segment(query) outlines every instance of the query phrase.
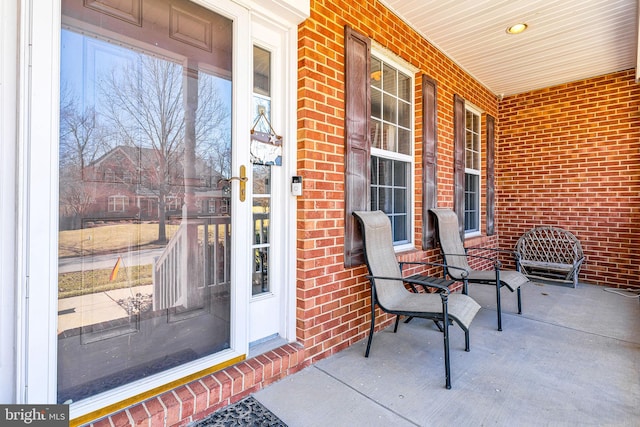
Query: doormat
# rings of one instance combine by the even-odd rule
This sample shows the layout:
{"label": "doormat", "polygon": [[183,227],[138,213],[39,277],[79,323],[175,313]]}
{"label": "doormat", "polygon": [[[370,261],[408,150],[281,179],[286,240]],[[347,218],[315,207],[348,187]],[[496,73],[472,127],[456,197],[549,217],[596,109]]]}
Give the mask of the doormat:
{"label": "doormat", "polygon": [[242,426],[288,427],[287,425],[255,399],[251,396],[249,396],[231,405],[225,407],[213,413],[206,418],[193,425],[193,427]]}

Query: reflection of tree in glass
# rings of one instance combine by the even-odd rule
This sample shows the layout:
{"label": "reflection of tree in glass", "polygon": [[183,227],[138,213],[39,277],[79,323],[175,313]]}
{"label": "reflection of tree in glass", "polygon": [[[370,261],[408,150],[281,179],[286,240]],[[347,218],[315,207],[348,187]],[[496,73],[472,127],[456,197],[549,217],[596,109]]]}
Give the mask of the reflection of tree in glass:
{"label": "reflection of tree in glass", "polygon": [[[137,61],[130,61],[103,74],[98,84],[103,112],[115,132],[119,134],[117,139],[131,145],[153,150],[142,150],[155,158],[146,160],[155,166],[155,170],[142,171],[148,175],[140,179],[158,196],[159,215],[158,242],[166,242],[166,204],[169,196],[181,195],[184,189],[177,186],[184,185],[185,125],[184,85],[188,84],[181,65],[159,58],[138,54]],[[195,138],[195,149],[197,153],[208,153],[207,159],[218,162],[210,167],[222,168],[223,160],[230,164],[230,132],[227,125],[229,112],[219,94],[213,77],[190,70],[188,78],[198,78],[198,93],[196,99],[187,99],[190,108],[196,103]],[[213,158],[212,152],[224,159]]]}
{"label": "reflection of tree in glass", "polygon": [[61,217],[72,217],[72,223],[68,226],[73,229],[79,228],[81,219],[89,208],[95,201],[90,189],[83,181],[83,173],[85,166],[91,163],[106,150],[107,139],[106,128],[99,123],[99,119],[94,108],[88,107],[81,112],[78,102],[63,83],[61,93],[60,134],[60,195]]}

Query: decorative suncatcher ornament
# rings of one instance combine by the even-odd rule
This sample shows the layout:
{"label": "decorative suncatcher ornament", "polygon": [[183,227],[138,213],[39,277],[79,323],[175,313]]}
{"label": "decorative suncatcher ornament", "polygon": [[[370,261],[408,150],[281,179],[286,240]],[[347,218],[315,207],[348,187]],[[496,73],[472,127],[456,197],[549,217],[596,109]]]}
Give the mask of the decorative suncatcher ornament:
{"label": "decorative suncatcher ornament", "polygon": [[[277,135],[265,114],[264,110],[260,110],[260,114],[254,123],[251,129],[251,143],[250,148],[251,160],[253,164],[268,165],[274,165],[281,166],[282,162],[282,136]],[[255,130],[262,120],[267,124],[261,128],[270,130],[267,132]]]}

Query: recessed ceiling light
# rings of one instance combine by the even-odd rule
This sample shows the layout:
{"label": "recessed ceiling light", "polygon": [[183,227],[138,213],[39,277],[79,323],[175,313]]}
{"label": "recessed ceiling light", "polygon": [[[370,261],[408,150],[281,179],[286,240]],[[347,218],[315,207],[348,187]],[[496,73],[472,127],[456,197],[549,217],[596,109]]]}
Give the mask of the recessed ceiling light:
{"label": "recessed ceiling light", "polygon": [[521,33],[527,29],[528,25],[524,23],[517,23],[507,28],[506,31],[509,34],[517,34]]}

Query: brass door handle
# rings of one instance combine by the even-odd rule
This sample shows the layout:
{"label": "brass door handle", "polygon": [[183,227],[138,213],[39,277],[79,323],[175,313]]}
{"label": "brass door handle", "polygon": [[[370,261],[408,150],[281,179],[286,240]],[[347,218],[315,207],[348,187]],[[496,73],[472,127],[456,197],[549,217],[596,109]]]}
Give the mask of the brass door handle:
{"label": "brass door handle", "polygon": [[240,176],[238,177],[231,177],[230,180],[238,179],[239,183],[239,189],[240,193],[239,194],[239,198],[241,202],[244,202],[246,198],[246,182],[248,181],[248,177],[246,175],[246,169],[245,165],[241,165],[240,168]]}
{"label": "brass door handle", "polygon": [[240,176],[233,176],[229,178],[223,178],[219,180],[219,182],[223,181],[230,182],[234,180],[239,181],[239,189],[240,191],[239,196],[240,202],[244,202],[246,198],[246,182],[248,181],[248,177],[246,175],[246,168],[243,164],[240,167]]}

